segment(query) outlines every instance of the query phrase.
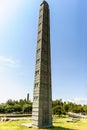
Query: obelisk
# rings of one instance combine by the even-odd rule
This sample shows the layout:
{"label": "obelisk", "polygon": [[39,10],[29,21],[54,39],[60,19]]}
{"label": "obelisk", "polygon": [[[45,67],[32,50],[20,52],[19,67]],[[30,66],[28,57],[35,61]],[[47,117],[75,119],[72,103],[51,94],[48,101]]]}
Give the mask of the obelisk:
{"label": "obelisk", "polygon": [[35,69],[34,84],[33,101],[32,118],[32,126],[38,128],[42,128],[51,127],[52,125],[52,96],[51,79],[51,63],[50,46],[50,21],[49,10],[49,6],[47,2],[45,1],[43,1],[40,6],[39,16],[38,29],[37,45],[36,52],[36,60]]}

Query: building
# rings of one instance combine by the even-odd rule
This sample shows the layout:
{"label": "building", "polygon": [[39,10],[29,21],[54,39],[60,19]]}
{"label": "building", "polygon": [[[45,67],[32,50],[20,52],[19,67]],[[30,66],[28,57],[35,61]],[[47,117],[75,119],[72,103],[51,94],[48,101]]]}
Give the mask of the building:
{"label": "building", "polygon": [[29,93],[27,93],[27,102],[29,102]]}
{"label": "building", "polygon": [[52,98],[51,81],[51,64],[50,47],[50,21],[49,10],[49,6],[47,2],[45,1],[43,1],[40,6],[39,16],[38,31],[37,45],[36,52],[36,61],[35,70],[34,85],[33,102],[32,119],[32,127],[41,128],[51,127],[52,125]]}

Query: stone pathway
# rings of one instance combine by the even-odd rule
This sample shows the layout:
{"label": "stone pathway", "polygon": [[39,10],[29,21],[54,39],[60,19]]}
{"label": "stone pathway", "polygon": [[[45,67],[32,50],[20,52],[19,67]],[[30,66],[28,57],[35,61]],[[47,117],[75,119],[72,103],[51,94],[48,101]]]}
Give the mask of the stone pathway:
{"label": "stone pathway", "polygon": [[23,127],[32,128],[32,124],[22,124],[19,126]]}
{"label": "stone pathway", "polygon": [[0,121],[12,121],[25,120],[29,120],[30,122],[31,118],[21,117],[14,117],[16,118],[12,117],[1,117]]}

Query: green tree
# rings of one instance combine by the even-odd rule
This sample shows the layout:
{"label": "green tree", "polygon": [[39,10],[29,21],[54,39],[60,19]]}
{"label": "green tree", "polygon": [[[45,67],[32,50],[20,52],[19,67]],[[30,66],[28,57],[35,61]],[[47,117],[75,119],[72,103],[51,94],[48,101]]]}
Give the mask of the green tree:
{"label": "green tree", "polygon": [[14,112],[21,112],[22,110],[22,106],[21,108],[20,104],[15,104],[14,107]]}
{"label": "green tree", "polygon": [[11,100],[13,99],[9,99],[6,103],[6,104],[11,105],[13,106],[15,103],[16,102]]}
{"label": "green tree", "polygon": [[5,113],[12,113],[14,111],[14,107],[11,105],[6,105],[5,109]]}
{"label": "green tree", "polygon": [[83,108],[84,113],[85,112],[86,115],[87,113],[87,105],[84,105]]}
{"label": "green tree", "polygon": [[62,113],[62,109],[60,105],[59,107],[58,105],[54,107],[53,108],[53,114],[55,115],[59,115],[59,117]]}
{"label": "green tree", "polygon": [[5,109],[6,105],[4,104],[0,104],[0,113],[5,113]]}
{"label": "green tree", "polygon": [[70,105],[66,104],[66,102],[64,102],[63,107],[66,112],[70,111],[69,110],[69,106]]}
{"label": "green tree", "polygon": [[32,110],[32,106],[28,104],[25,104],[23,107],[23,113],[31,113]]}

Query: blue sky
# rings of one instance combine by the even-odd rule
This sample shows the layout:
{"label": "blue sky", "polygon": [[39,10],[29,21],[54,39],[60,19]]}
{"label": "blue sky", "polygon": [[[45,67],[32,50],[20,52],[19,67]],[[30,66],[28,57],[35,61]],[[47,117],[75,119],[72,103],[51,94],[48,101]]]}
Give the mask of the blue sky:
{"label": "blue sky", "polygon": [[[77,103],[87,104],[87,35],[86,37],[87,31],[87,7],[86,9],[87,1],[85,0],[46,0],[49,4],[50,10],[50,24],[51,30],[50,28],[51,38],[51,60],[52,66],[51,64],[52,70],[52,94],[53,100],[58,99],[62,99],[68,101],[73,101]],[[16,99],[26,98],[28,92],[30,96],[31,101],[33,96],[34,76],[35,67],[36,47],[37,36],[38,24],[38,17],[40,4],[43,0],[12,0],[0,0],[0,102],[3,102],[9,99],[13,99],[18,100]]]}

